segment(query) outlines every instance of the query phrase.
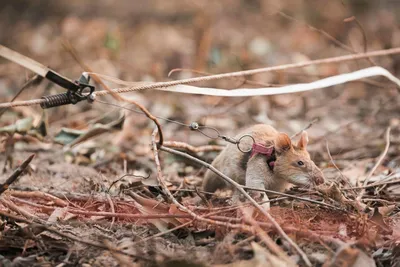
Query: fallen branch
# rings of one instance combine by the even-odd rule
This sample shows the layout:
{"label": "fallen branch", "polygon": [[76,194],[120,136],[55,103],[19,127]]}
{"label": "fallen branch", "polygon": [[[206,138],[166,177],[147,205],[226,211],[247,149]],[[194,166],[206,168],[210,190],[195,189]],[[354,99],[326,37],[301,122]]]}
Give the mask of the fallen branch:
{"label": "fallen branch", "polygon": [[32,160],[34,158],[35,154],[33,154],[27,158],[9,177],[4,183],[0,185],[0,195],[9,188],[10,185],[16,181],[18,177],[22,174]]}
{"label": "fallen branch", "polygon": [[66,207],[70,204],[69,203],[57,197],[47,193],[39,191],[25,192],[27,191],[13,191],[9,193],[11,196],[23,198],[39,198],[43,199],[47,201],[51,201],[55,204],[61,207]]}

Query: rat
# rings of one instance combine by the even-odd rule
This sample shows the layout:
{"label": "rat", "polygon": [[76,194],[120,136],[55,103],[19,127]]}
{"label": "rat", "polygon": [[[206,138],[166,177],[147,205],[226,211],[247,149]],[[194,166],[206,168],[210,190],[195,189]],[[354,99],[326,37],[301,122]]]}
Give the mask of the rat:
{"label": "rat", "polygon": [[[311,159],[307,149],[308,139],[308,135],[306,131],[302,131],[299,141],[295,145],[286,133],[279,132],[270,125],[262,124],[258,124],[249,128],[242,133],[236,136],[235,139],[240,141],[239,145],[242,151],[249,151],[245,153],[240,151],[237,145],[233,144],[228,144],[214,160],[212,165],[230,178],[242,185],[259,189],[265,189],[282,192],[291,184],[306,187],[310,187],[324,183],[325,178],[322,172]],[[235,196],[237,192],[234,187],[226,182],[214,172],[207,170],[204,178],[202,187],[204,191],[212,193],[219,189],[229,188],[233,190]],[[265,193],[258,193],[258,197],[263,197],[263,199],[268,199]]]}

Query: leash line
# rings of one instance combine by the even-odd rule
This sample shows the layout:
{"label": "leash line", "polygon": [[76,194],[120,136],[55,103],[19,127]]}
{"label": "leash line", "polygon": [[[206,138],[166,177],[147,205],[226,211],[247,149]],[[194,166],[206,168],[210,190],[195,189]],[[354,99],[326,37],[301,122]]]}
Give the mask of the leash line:
{"label": "leash line", "polygon": [[[183,93],[208,94],[234,96],[269,95],[273,93],[264,91],[277,88],[262,88],[249,90],[237,89],[235,94],[230,94],[228,90],[217,89],[213,88],[202,88],[187,86],[187,84],[198,82],[216,80],[220,79],[246,76],[264,72],[278,71],[309,66],[310,65],[318,65],[332,63],[344,62],[358,59],[396,54],[400,53],[400,47],[390,49],[374,51],[366,53],[355,54],[296,63],[255,69],[250,70],[226,73],[165,82],[147,83],[139,85],[136,83],[123,82],[123,84],[131,84],[131,86],[113,89],[113,93],[122,93],[150,89],[156,89]],[[80,101],[86,99],[90,102],[97,96],[103,96],[112,93],[106,90],[94,92],[94,88],[88,84],[89,78],[87,71],[83,73],[80,80],[73,82],[61,75],[37,62],[1,45],[0,46],[0,56],[6,58],[27,68],[67,89],[69,93],[62,98],[70,98],[69,104],[75,104],[77,100]],[[34,100],[0,103],[0,108],[4,108],[20,106],[28,106],[40,104],[44,108],[53,107],[46,104],[47,99],[34,99]],[[379,75],[385,76],[393,82],[400,86],[400,81],[386,70],[379,67],[367,68],[375,74],[368,75],[361,70],[354,72],[354,76],[357,73],[365,75],[362,78]],[[293,88],[297,85],[286,86],[290,92],[300,91],[304,91],[308,84],[299,84],[298,86],[303,88]],[[279,87],[278,90],[274,90],[273,94],[277,94],[281,93],[284,87]],[[325,87],[346,82],[346,80],[341,82],[323,86]],[[338,75],[325,79],[332,81]],[[85,89],[89,89],[88,93],[83,92]],[[177,86],[177,88],[169,88],[167,87]],[[313,89],[320,88],[315,85]],[[61,101],[62,105],[67,101]],[[347,79],[347,82],[354,79]],[[314,84],[319,84],[317,80]],[[368,69],[364,69],[366,73]]]}

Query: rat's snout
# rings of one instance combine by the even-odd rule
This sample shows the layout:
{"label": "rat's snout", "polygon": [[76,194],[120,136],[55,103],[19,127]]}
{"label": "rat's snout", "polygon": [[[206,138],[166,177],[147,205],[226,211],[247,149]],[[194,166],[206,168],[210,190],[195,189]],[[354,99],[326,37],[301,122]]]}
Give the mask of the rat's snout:
{"label": "rat's snout", "polygon": [[324,183],[325,181],[324,175],[323,174],[321,170],[317,169],[316,169],[314,173],[314,182],[316,185],[320,185]]}
{"label": "rat's snout", "polygon": [[324,182],[324,180],[323,176],[318,176],[320,177],[316,177],[315,180],[315,184],[318,185],[325,183]]}

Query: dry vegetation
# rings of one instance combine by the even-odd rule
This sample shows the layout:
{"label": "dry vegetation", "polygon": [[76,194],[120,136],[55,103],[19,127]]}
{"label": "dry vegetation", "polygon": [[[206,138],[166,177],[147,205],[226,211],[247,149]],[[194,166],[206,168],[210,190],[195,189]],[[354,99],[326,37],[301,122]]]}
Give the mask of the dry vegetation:
{"label": "dry vegetation", "polygon": [[[209,163],[226,142],[215,138],[216,130],[222,135],[233,136],[242,128],[257,123],[268,123],[292,136],[311,123],[309,130],[311,156],[323,170],[328,180],[324,188],[317,189],[292,188],[289,195],[272,198],[270,215],[311,262],[311,266],[400,266],[400,222],[399,211],[400,191],[400,126],[399,89],[386,79],[373,78],[315,91],[266,97],[228,98],[182,95],[151,90],[120,95],[128,99],[123,100],[107,96],[92,104],[82,103],[44,110],[37,106],[19,107],[2,111],[0,121],[0,181],[17,178],[0,196],[0,266],[279,266],[306,265],[305,261],[266,217],[260,214],[251,219],[244,215],[250,204],[232,207],[222,191],[218,195],[219,203],[209,203],[199,189],[206,167],[190,158],[167,152],[169,146]],[[14,1],[1,2],[0,43],[22,53],[71,78],[78,78],[84,69],[130,81],[161,81],[243,70],[396,47],[400,47],[400,4],[395,1],[339,0],[322,1],[314,0],[189,1],[184,0],[118,1]],[[385,67],[399,78],[399,55],[393,55],[254,75],[243,78],[227,79],[197,84],[223,88],[274,86],[306,82],[374,65]],[[0,102],[9,102],[33,74],[16,64],[0,59]],[[136,108],[132,101],[140,104],[160,119],[165,145],[158,150],[155,144],[154,122],[142,114],[102,103],[112,103]],[[63,91],[45,80],[23,89],[17,100],[33,99]],[[202,134],[187,127],[194,121],[206,126]],[[94,82],[99,90],[118,87],[110,82]],[[16,169],[32,154],[36,155],[24,170]],[[87,135],[95,136],[87,140],[75,139]]]}

